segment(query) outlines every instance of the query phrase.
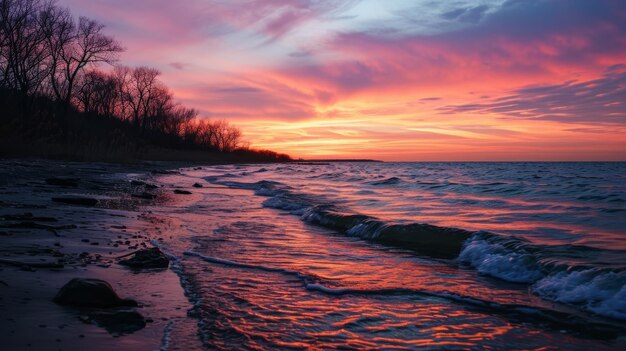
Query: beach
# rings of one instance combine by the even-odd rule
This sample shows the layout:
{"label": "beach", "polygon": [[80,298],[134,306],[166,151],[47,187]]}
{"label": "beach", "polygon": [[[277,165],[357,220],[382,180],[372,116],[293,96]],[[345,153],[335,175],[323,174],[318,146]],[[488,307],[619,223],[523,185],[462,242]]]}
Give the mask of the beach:
{"label": "beach", "polygon": [[[451,163],[372,163],[344,162],[187,166],[170,163],[143,163],[136,165],[42,161],[3,161],[2,189],[0,285],[3,339],[7,350],[90,349],[158,350],[325,349],[509,349],[550,350],[617,350],[626,346],[623,295],[625,285],[621,190],[616,179],[623,176],[623,164]],[[121,298],[136,300],[137,307],[89,308],[64,305],[53,302],[62,287],[73,278],[92,278],[106,280]],[[136,251],[156,247],[168,260],[167,268],[130,268],[120,264]],[[141,314],[139,326],[123,319],[108,323],[98,317],[122,312]]]}
{"label": "beach", "polygon": [[[86,349],[97,350],[123,349],[128,350],[155,350],[167,345],[167,335],[183,333],[190,344],[168,349],[186,349],[199,341],[194,333],[195,323],[188,321],[186,314],[190,307],[176,275],[169,269],[134,271],[119,265],[117,257],[145,247],[152,247],[151,240],[156,240],[168,234],[166,224],[151,216],[145,208],[148,201],[131,195],[146,191],[138,180],[147,181],[152,177],[148,164],[142,167],[107,164],[67,163],[48,161],[2,161],[2,194],[0,198],[3,216],[0,225],[2,260],[0,270],[0,303],[3,350],[82,350]],[[134,299],[140,304],[135,310],[145,317],[146,326],[132,333],[111,333],[86,318],[91,310],[58,305],[52,301],[63,285],[74,278],[96,278],[109,282],[121,297]],[[50,200],[62,196],[94,198],[99,202],[94,206],[69,205]],[[52,185],[45,180],[66,179],[76,180],[75,185]],[[151,189],[157,194],[165,190]],[[131,171],[138,173],[130,178]]]}

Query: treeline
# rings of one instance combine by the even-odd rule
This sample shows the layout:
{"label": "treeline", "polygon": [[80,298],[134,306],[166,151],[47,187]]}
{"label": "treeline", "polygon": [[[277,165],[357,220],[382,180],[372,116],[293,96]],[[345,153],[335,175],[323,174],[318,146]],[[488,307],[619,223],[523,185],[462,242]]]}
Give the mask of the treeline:
{"label": "treeline", "polygon": [[197,110],[186,107],[175,101],[173,94],[159,79],[160,71],[149,67],[129,67],[118,64],[118,56],[123,50],[122,45],[114,38],[106,34],[102,24],[84,17],[75,18],[68,9],[57,5],[55,0],[0,0],[0,99],[4,112],[0,111],[4,129],[8,126],[18,126],[29,135],[47,133],[49,137],[73,141],[88,139],[90,133],[102,137],[108,128],[113,138],[120,139],[127,145],[145,142],[162,148],[200,150],[223,153],[256,154],[264,160],[288,160],[289,156],[267,151],[253,151],[243,142],[241,131],[224,120],[212,121],[199,118]]}

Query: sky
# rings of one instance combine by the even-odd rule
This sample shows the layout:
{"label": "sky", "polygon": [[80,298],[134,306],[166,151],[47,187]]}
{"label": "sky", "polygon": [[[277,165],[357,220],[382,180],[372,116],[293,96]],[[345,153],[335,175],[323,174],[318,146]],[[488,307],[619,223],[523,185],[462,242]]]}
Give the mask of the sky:
{"label": "sky", "polygon": [[287,153],[296,158],[368,158],[392,161],[461,161],[626,160],[626,1],[622,0],[190,0],[59,0],[59,4],[70,8],[74,14],[96,19],[127,48],[119,62],[132,66],[147,65],[160,69],[163,80],[183,104],[198,109],[202,118],[225,119],[240,127],[251,146]]}

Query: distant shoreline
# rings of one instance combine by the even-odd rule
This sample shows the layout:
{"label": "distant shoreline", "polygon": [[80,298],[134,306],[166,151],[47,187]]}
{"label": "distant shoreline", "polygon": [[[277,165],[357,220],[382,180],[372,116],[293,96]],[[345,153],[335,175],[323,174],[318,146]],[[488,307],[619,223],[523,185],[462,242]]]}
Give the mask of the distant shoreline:
{"label": "distant shoreline", "polygon": [[365,159],[299,159],[297,160],[293,160],[290,162],[297,163],[325,163],[346,162],[353,162],[374,163],[381,163],[386,162],[381,160]]}

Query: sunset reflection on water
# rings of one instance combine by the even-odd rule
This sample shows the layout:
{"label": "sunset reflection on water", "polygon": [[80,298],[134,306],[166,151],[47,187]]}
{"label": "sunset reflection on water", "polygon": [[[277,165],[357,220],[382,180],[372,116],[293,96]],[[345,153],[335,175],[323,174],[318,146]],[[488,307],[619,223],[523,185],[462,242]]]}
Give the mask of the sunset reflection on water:
{"label": "sunset reflection on water", "polygon": [[[528,285],[507,282],[478,272],[475,268],[457,260],[432,257],[411,249],[362,240],[331,229],[309,224],[285,210],[278,210],[264,205],[268,196],[254,196],[254,190],[216,183],[194,191],[192,196],[176,198],[164,207],[153,209],[156,215],[170,218],[173,239],[164,241],[164,246],[181,259],[181,278],[195,307],[190,315],[197,319],[203,342],[212,348],[273,350],[278,349],[517,349],[536,350],[557,349],[610,349],[624,345],[623,339],[589,337],[577,321],[589,321],[591,331],[597,323],[621,324],[616,320],[610,321],[571,305],[551,302],[534,293]],[[333,200],[343,208],[394,222],[420,221],[469,229],[485,229],[511,235],[526,236],[536,245],[562,244],[564,232],[573,236],[603,225],[574,218],[560,219],[564,211],[576,211],[581,202],[553,198],[537,203],[540,194],[482,197],[469,193],[459,193],[455,201],[448,201],[454,193],[449,190],[444,196],[396,183],[381,189],[352,186],[339,180],[310,180],[321,171],[312,166],[297,168],[298,178],[290,178],[289,191],[305,192],[308,200],[322,201],[329,198],[328,186],[335,184]],[[186,186],[213,174],[228,174],[224,179],[250,185],[260,179],[280,180],[282,167],[226,166],[200,170],[186,170],[180,175],[164,175],[159,181],[176,186]],[[570,251],[558,256],[568,263],[593,262],[605,256],[614,261],[618,255],[596,251],[594,257],[574,257]],[[604,228],[605,240],[615,240],[619,234],[608,227]],[[596,239],[582,238],[577,242],[595,242],[602,247],[602,230]],[[477,201],[470,206],[457,205],[468,200]],[[416,208],[413,215],[407,215],[411,204]],[[417,195],[429,201],[412,201]],[[340,177],[352,177],[345,171]]]}

